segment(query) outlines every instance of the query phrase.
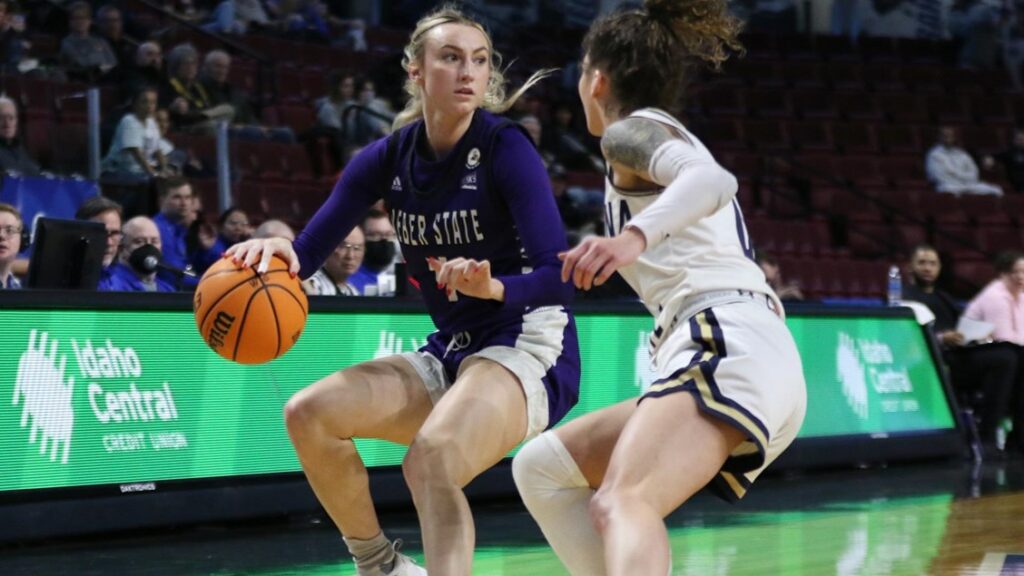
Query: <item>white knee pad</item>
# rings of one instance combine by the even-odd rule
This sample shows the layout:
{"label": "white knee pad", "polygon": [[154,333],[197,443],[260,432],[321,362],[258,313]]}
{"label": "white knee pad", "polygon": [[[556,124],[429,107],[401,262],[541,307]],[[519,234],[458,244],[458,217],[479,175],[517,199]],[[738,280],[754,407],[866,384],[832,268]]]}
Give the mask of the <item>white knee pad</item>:
{"label": "white knee pad", "polygon": [[589,504],[594,492],[564,445],[551,430],[538,436],[526,444],[513,460],[513,476],[523,501],[557,555],[573,576],[599,576],[605,574],[603,542],[590,521]]}
{"label": "white knee pad", "polygon": [[564,445],[552,431],[547,431],[530,441],[518,452],[513,461],[512,470],[517,487],[524,496],[541,496],[546,492],[567,488],[589,488],[588,483]]}

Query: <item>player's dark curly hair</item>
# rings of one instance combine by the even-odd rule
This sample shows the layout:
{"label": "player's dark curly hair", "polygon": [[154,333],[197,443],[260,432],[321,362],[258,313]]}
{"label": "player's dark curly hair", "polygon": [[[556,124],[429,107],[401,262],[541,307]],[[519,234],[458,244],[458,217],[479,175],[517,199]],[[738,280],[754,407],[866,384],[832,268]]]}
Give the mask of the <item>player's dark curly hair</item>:
{"label": "player's dark curly hair", "polygon": [[654,106],[677,113],[681,97],[694,64],[702,62],[717,70],[732,52],[743,52],[737,37],[743,23],[729,12],[727,0],[646,0],[642,9],[614,13],[599,20],[592,25],[583,42],[583,54],[589,57],[590,66],[599,68],[612,79],[612,94],[624,113],[648,106]]}

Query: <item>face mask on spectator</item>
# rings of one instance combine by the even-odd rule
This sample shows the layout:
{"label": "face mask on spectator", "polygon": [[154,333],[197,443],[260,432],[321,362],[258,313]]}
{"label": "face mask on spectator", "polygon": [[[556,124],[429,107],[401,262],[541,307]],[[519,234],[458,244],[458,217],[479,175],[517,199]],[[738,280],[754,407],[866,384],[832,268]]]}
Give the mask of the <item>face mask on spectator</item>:
{"label": "face mask on spectator", "polygon": [[396,252],[395,244],[391,240],[386,239],[375,241],[367,241],[365,245],[364,262],[367,267],[377,272],[381,271],[388,267],[394,259]]}

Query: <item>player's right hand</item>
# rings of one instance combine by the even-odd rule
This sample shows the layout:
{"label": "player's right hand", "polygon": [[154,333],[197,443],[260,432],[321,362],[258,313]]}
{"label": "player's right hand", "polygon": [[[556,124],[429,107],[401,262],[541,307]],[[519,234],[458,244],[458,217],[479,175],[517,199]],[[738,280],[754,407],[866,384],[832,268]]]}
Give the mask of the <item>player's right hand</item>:
{"label": "player's right hand", "polygon": [[289,270],[293,277],[297,275],[300,269],[299,260],[293,248],[292,242],[284,238],[277,237],[269,238],[253,239],[238,243],[228,248],[223,256],[229,257],[237,264],[243,267],[255,267],[256,271],[261,274],[266,272],[273,256],[277,255],[284,259],[289,265]]}

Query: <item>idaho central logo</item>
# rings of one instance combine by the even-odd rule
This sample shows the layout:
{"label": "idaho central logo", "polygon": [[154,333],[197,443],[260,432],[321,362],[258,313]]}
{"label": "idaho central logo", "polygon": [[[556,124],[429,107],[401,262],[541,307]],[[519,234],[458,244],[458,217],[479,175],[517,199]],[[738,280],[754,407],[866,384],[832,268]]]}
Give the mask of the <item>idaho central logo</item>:
{"label": "idaho central logo", "polygon": [[479,149],[475,147],[470,150],[467,156],[466,167],[471,170],[476,168],[480,163],[481,157],[481,153]]}
{"label": "idaho central logo", "polygon": [[[21,428],[30,427],[29,443],[33,444],[39,439],[39,453],[45,456],[49,449],[49,460],[56,461],[59,455],[62,465],[68,462],[74,419],[72,400],[74,377],[68,376],[65,384],[64,375],[68,357],[61,355],[58,361],[58,340],[49,341],[48,332],[42,332],[37,342],[37,332],[34,328],[30,331],[27,349],[20,357],[12,404],[16,406],[22,404]],[[47,354],[47,343],[51,348]]]}
{"label": "idaho central logo", "polygon": [[847,334],[840,332],[838,344],[836,350],[836,357],[837,375],[842,385],[842,391],[851,409],[861,420],[867,420],[869,407],[867,383],[864,368],[861,363],[855,341]]}

